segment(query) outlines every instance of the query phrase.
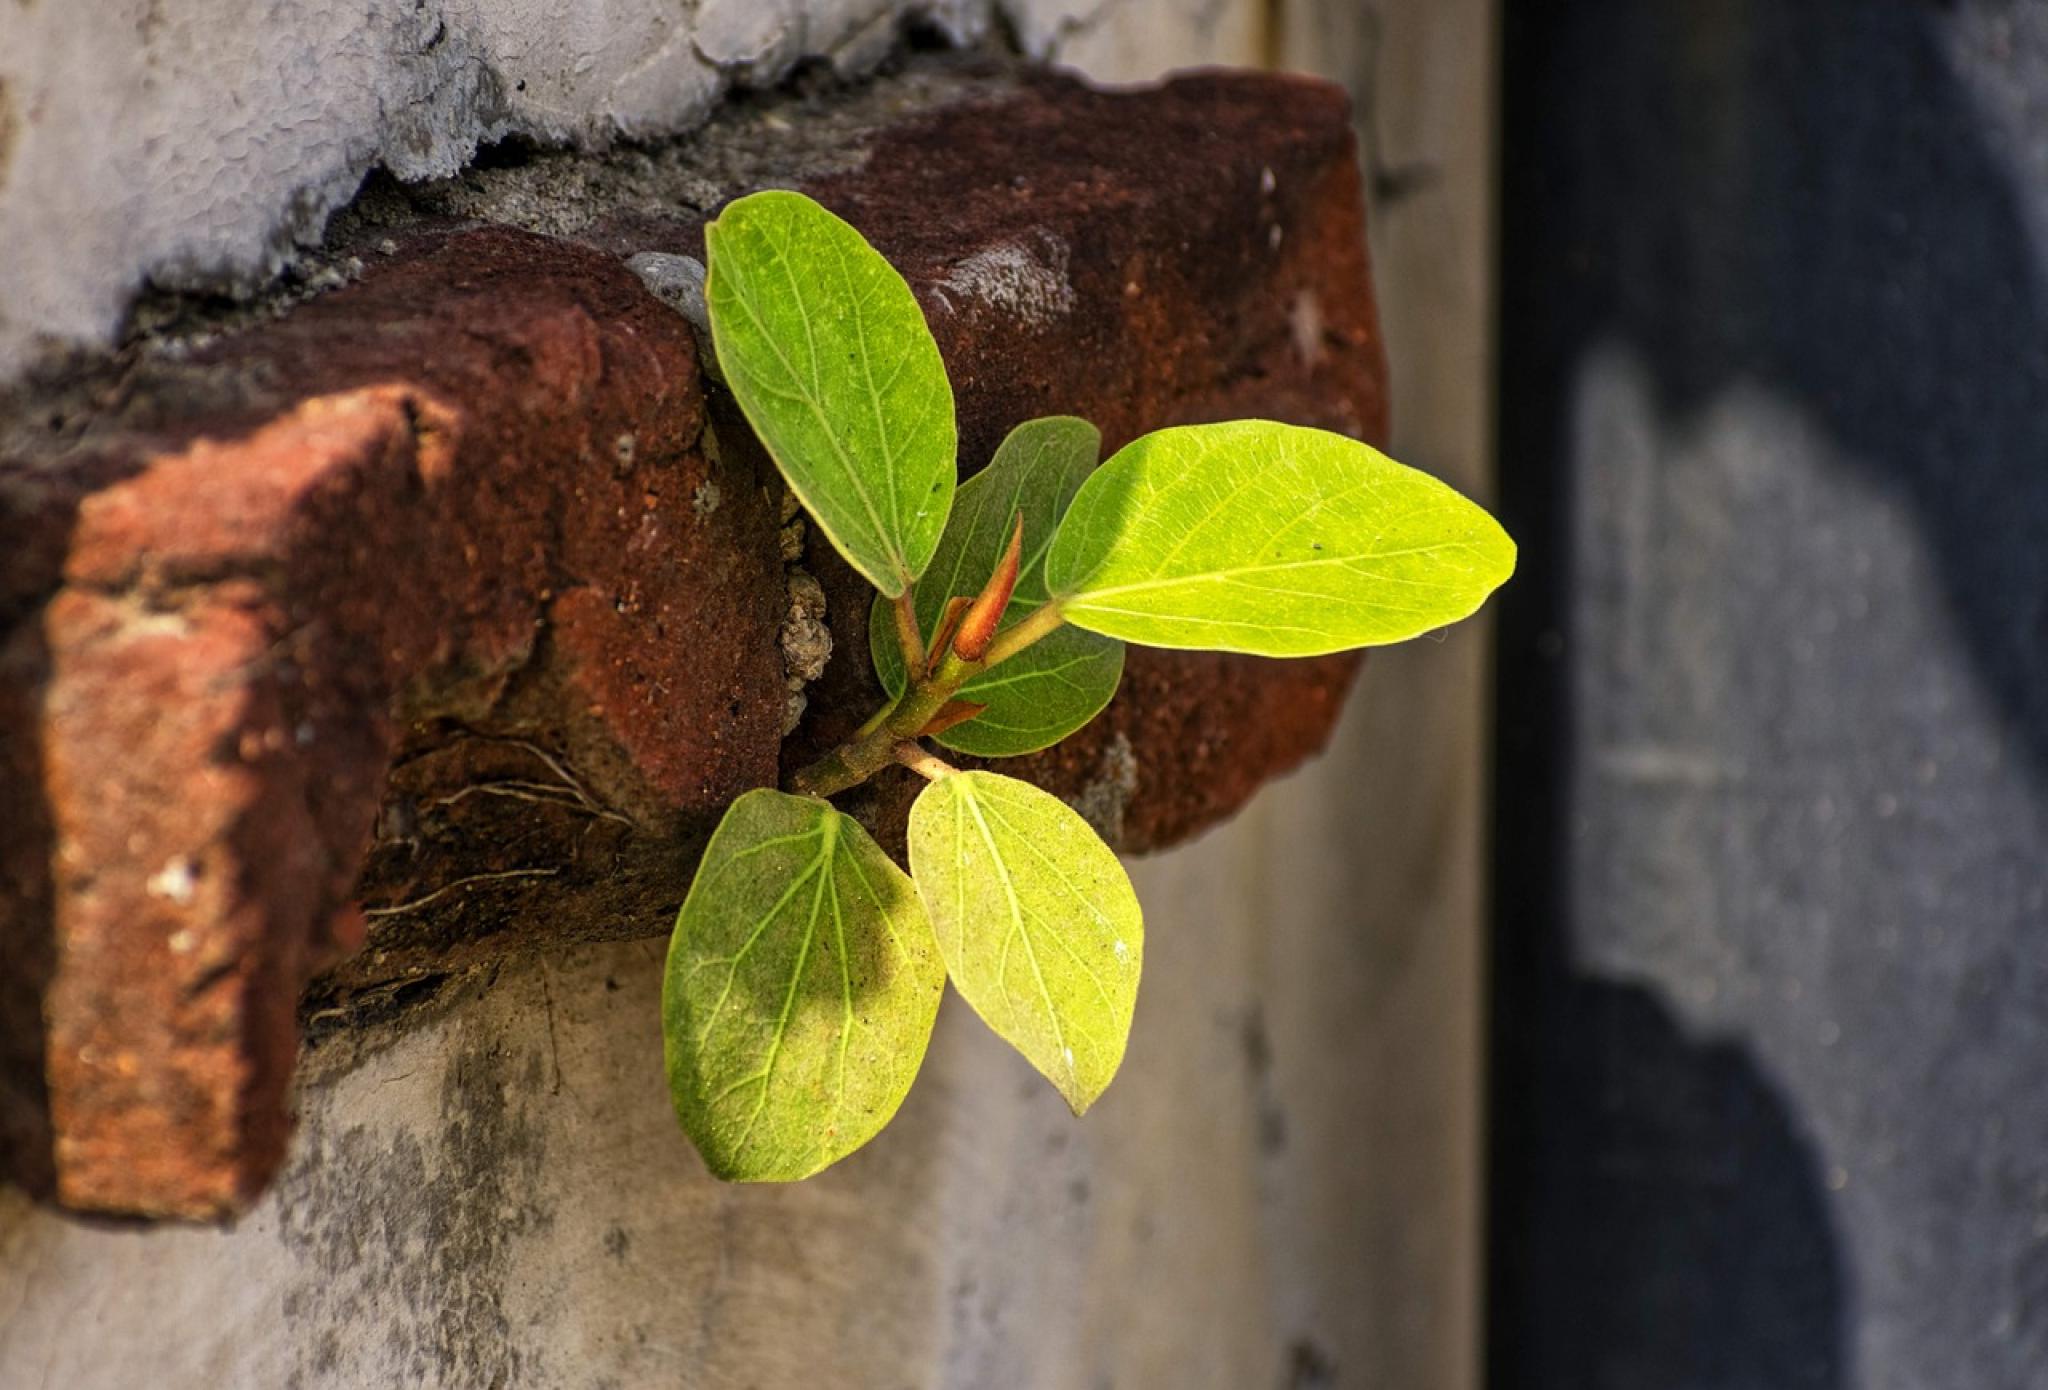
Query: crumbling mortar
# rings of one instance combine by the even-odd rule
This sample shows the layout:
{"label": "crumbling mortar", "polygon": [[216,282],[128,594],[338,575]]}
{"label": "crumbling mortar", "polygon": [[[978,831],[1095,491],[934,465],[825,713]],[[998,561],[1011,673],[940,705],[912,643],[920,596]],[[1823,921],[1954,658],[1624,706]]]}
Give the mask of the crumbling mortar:
{"label": "crumbling mortar", "polygon": [[780,499],[778,540],[782,557],[787,607],[778,635],[784,667],[787,696],[781,732],[785,738],[797,728],[809,704],[805,688],[822,676],[833,652],[833,638],[827,622],[827,599],[823,587],[802,563],[806,531],[797,497],[784,486]]}

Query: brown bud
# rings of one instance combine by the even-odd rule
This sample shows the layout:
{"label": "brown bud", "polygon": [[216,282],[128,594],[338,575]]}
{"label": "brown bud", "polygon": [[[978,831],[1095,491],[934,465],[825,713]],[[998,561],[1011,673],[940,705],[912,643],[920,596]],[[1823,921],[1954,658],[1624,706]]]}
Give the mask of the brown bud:
{"label": "brown bud", "polygon": [[954,639],[954,649],[964,661],[978,661],[986,652],[995,635],[1019,576],[1023,535],[1023,518],[1020,510],[1017,514],[1009,545],[988,582],[960,621]]}

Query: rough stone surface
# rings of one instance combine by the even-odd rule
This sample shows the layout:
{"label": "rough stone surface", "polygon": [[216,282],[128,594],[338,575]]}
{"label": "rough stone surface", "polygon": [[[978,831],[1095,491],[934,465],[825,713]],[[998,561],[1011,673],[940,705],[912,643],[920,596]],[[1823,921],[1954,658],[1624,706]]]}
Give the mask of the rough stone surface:
{"label": "rough stone surface", "polygon": [[985,30],[990,7],[979,0],[700,0],[607,0],[603,5],[559,6],[531,0],[446,0],[362,9],[298,0],[255,8],[214,0],[165,7],[150,0],[118,0],[110,5],[12,4],[0,8],[0,244],[10,249],[0,276],[0,381],[26,365],[38,345],[107,342],[134,292],[145,284],[247,290],[261,286],[319,233],[374,167],[410,181],[450,176],[470,162],[481,146],[508,139],[589,149],[676,133],[699,124],[728,86],[771,84],[806,58],[865,70],[892,49],[900,22],[920,18],[963,40]]}
{"label": "rough stone surface", "polygon": [[1254,50],[1261,9],[1251,0],[1202,7],[1194,23],[1129,0],[752,0],[614,0],[579,6],[528,0],[438,0],[358,9],[297,0],[252,7],[220,1],[111,0],[90,6],[30,2],[0,6],[0,290],[0,383],[69,349],[102,347],[118,338],[136,292],[154,287],[252,294],[283,271],[302,270],[329,219],[377,169],[408,182],[450,177],[495,143],[593,151],[675,135],[700,125],[727,91],[769,88],[806,63],[844,74],[868,72],[894,52],[908,27],[967,43],[1005,29],[1034,57],[1081,63],[1109,75],[1220,61]]}
{"label": "rough stone surface", "polygon": [[[78,1207],[207,1216],[244,1204],[279,1162],[299,988],[317,967],[369,940],[314,992],[316,1029],[402,1005],[520,944],[663,931],[705,833],[725,801],[850,729],[878,696],[864,660],[866,595],[829,549],[812,540],[802,564],[821,583],[835,656],[806,691],[810,713],[784,744],[788,603],[778,486],[718,391],[706,398],[689,327],[623,263],[640,253],[701,254],[701,219],[726,195],[792,178],[864,227],[918,289],[960,391],[964,466],[977,467],[1016,420],[1056,410],[1095,418],[1111,446],[1157,425],[1258,413],[1381,436],[1384,374],[1365,264],[1358,183],[1342,97],[1304,80],[1205,77],[1116,97],[1058,79],[956,65],[851,96],[827,89],[739,112],[686,149],[532,159],[416,191],[382,184],[342,221],[329,266],[346,287],[295,306],[172,316],[172,334],[0,421],[0,500],[14,544],[0,558],[0,762],[29,793],[0,834],[0,929],[18,970],[0,984],[7,1090],[0,1113],[20,1177]],[[1354,664],[1133,654],[1124,695],[1081,737],[1023,767],[1141,850],[1209,825],[1325,737]],[[903,785],[880,783],[861,806],[886,834],[899,828]],[[1318,304],[1314,342],[1298,331],[1304,296]]]}

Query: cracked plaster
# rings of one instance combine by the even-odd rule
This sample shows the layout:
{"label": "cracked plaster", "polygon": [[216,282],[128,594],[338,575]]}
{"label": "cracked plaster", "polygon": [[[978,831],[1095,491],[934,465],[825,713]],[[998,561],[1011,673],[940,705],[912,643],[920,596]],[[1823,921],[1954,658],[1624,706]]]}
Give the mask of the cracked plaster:
{"label": "cracked plaster", "polygon": [[[1114,0],[1090,8],[1064,0],[601,0],[573,7],[532,0],[422,0],[418,5],[340,8],[299,0],[252,8],[225,0],[109,0],[108,5],[0,4],[0,329],[0,384],[70,351],[103,349],[119,340],[134,296],[146,288],[246,295],[264,287],[321,237],[328,219],[376,168],[409,182],[452,176],[493,141],[585,150],[693,129],[727,90],[772,85],[809,59],[850,74],[870,70],[892,51],[905,24],[919,23],[955,44],[982,41],[1000,20],[1030,55],[1116,69],[1137,30],[1165,23],[1150,7]],[[1197,44],[1175,60],[1208,57]]]}

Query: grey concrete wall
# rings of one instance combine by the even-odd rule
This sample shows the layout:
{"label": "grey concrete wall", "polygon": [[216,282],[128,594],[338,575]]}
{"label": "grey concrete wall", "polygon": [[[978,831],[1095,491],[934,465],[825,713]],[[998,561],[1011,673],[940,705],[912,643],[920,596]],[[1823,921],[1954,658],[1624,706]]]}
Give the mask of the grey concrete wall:
{"label": "grey concrete wall", "polygon": [[[1490,760],[1487,690],[1492,646],[1490,611],[1437,644],[1419,642],[1373,655],[1361,691],[1363,735],[1332,750],[1331,761],[1350,770],[1349,839],[1335,851],[1361,861],[1354,879],[1324,907],[1334,932],[1348,922],[1378,944],[1377,994],[1387,1009],[1359,1063],[1375,1094],[1344,1211],[1376,1230],[1369,1335],[1350,1348],[1335,1384],[1447,1390],[1478,1385],[1481,1377],[1486,1013],[1486,807]],[[1367,174],[1375,280],[1391,367],[1392,452],[1484,499],[1494,496],[1495,180],[1498,0],[1383,0],[1372,5],[1289,0],[1274,50],[1283,63],[1345,82],[1352,92]]]}
{"label": "grey concrete wall", "polygon": [[280,1185],[233,1231],[116,1229],[60,1220],[0,1197],[0,1382],[27,1387],[739,1387],[1308,1387],[1385,1358],[1390,1310],[1415,1311],[1411,1272],[1432,1255],[1403,1207],[1437,1194],[1394,1190],[1388,1170],[1431,1105],[1408,1086],[1402,1041],[1428,1025],[1431,1002],[1411,989],[1426,924],[1360,909],[1384,896],[1384,864],[1358,852],[1355,787],[1379,740],[1362,704],[1330,759],[1275,788],[1241,819],[1186,850],[1133,866],[1150,925],[1147,976],[1128,1060],[1111,1093],[1081,1120],[955,999],[946,1005],[925,1071],[895,1123],[871,1147],[798,1186],[736,1187],[711,1181],[673,1123],[661,1071],[658,1006],[662,942],[631,943],[513,969],[424,1024],[334,1041],[308,1058],[296,1154]]}

